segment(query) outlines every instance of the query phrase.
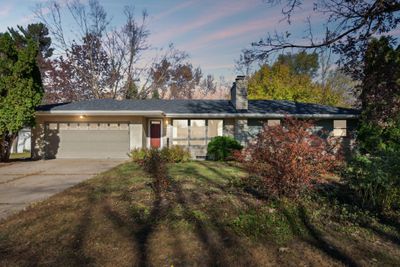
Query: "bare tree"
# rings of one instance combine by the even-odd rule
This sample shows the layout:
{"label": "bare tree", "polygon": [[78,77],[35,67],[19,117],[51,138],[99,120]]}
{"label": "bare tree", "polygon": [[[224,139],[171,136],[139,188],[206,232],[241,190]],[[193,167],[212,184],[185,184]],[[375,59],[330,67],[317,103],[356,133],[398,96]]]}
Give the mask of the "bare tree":
{"label": "bare tree", "polygon": [[[74,71],[67,71],[71,75],[76,75],[75,80],[79,80],[81,86],[86,86],[92,93],[84,95],[91,98],[118,97],[124,97],[131,83],[145,73],[138,63],[141,58],[142,53],[151,47],[146,43],[149,32],[146,25],[148,15],[144,10],[140,19],[136,20],[133,7],[124,7],[125,23],[121,28],[110,27],[110,20],[106,12],[97,0],[89,0],[87,6],[78,0],[67,1],[64,6],[56,1],[49,1],[46,6],[39,5],[34,13],[47,27],[52,35],[56,51],[64,57],[62,65],[71,64]],[[76,27],[69,27],[68,32],[64,26],[64,21],[67,14],[71,17]]]}
{"label": "bare tree", "polygon": [[[208,78],[207,82],[201,83],[202,75],[200,67],[194,68],[190,62],[188,54],[178,50],[171,44],[168,48],[159,50],[151,48],[147,41],[149,34],[147,27],[148,13],[144,10],[138,20],[135,16],[135,10],[133,6],[124,7],[125,23],[120,27],[112,27],[106,12],[97,0],[89,0],[87,5],[77,0],[67,1],[65,6],[54,0],[45,6],[41,5],[36,9],[36,15],[48,28],[54,39],[56,50],[63,56],[53,61],[52,80],[46,85],[51,86],[62,85],[67,92],[61,94],[57,101],[74,100],[93,98],[135,98],[142,99],[150,97],[175,98],[192,98],[196,89],[206,93],[213,93],[212,80]],[[68,37],[64,25],[64,20],[66,15],[70,16],[76,25],[70,29],[72,37]],[[56,100],[61,88],[50,88],[51,96],[45,98]],[[155,56],[145,60],[143,54],[151,49],[155,51]],[[50,11],[45,14],[44,10]]]}
{"label": "bare tree", "polygon": [[[400,1],[396,0],[357,0],[353,1],[343,0],[313,0],[313,6],[314,12],[327,18],[324,24],[325,32],[321,38],[312,31],[311,22],[311,18],[308,18],[306,24],[308,30],[305,37],[306,43],[293,41],[293,35],[289,32],[280,33],[276,32],[267,34],[267,37],[253,43],[251,48],[244,51],[247,61],[264,60],[274,53],[286,49],[311,49],[332,48],[333,52],[342,55],[337,62],[347,73],[351,73],[355,79],[360,79],[362,74],[360,60],[371,37],[375,35],[389,33],[398,26],[400,19],[398,12],[400,9]],[[282,13],[289,24],[291,23],[293,14],[299,10],[307,2],[303,0],[266,0],[267,4],[272,5],[282,5]]]}

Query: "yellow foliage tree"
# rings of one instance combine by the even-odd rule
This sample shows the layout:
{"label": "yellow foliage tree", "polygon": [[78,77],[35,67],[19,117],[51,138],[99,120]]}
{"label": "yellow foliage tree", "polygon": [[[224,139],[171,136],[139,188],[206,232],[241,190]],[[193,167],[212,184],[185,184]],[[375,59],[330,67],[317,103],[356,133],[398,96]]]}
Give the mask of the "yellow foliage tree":
{"label": "yellow foliage tree", "polygon": [[328,84],[324,86],[318,83],[313,81],[309,74],[297,74],[292,71],[288,65],[277,63],[271,66],[264,65],[249,78],[249,99],[261,99],[284,100],[288,100],[307,103],[313,103],[336,106],[346,106],[345,98],[343,92],[334,91]]}

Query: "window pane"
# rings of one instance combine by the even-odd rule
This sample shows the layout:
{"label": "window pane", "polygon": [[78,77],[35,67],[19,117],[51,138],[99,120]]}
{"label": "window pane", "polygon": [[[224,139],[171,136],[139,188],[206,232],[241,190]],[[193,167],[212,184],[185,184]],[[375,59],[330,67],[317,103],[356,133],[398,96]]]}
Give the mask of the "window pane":
{"label": "window pane", "polygon": [[206,124],[205,120],[191,120],[190,125],[191,123],[190,134],[190,145],[205,145],[206,133]]}
{"label": "window pane", "polygon": [[184,139],[188,139],[188,120],[173,120],[173,138]]}
{"label": "window pane", "polygon": [[334,126],[335,130],[337,128],[341,129],[345,129],[347,125],[346,124],[346,120],[334,120]]}
{"label": "window pane", "polygon": [[213,137],[218,136],[222,136],[223,134],[223,120],[208,120],[208,138],[210,139]]}
{"label": "window pane", "polygon": [[338,137],[345,137],[346,135],[346,129],[334,129],[333,132],[333,136]]}
{"label": "window pane", "polygon": [[270,127],[280,125],[280,120],[268,120],[268,126],[272,126]]}
{"label": "window pane", "polygon": [[340,137],[345,137],[347,135],[346,130],[347,125],[346,120],[334,120],[333,123],[334,125],[333,136]]}
{"label": "window pane", "polygon": [[184,146],[188,146],[188,140],[173,140],[173,145]]}
{"label": "window pane", "polygon": [[206,127],[205,120],[191,120],[191,138],[198,139],[196,138],[200,138],[205,139],[206,129]]}

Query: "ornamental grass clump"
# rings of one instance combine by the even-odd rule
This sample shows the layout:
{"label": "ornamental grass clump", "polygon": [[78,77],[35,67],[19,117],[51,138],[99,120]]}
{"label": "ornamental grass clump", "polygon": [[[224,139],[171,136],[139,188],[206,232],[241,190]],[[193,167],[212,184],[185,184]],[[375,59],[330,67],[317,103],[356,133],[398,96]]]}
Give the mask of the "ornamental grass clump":
{"label": "ornamental grass clump", "polygon": [[325,174],[335,170],[342,163],[340,150],[337,149],[338,142],[328,139],[324,139],[312,132],[313,125],[311,122],[287,117],[282,121],[282,125],[269,126],[265,124],[263,129],[252,143],[239,154],[237,154],[238,158],[246,169],[253,175],[248,180],[249,184],[254,187],[266,197],[285,197],[294,199],[299,197]]}

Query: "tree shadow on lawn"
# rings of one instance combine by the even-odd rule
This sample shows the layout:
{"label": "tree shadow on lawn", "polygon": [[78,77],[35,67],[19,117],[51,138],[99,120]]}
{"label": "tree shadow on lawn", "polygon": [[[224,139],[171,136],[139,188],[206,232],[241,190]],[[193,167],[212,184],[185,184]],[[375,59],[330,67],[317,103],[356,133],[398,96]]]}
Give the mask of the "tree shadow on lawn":
{"label": "tree shadow on lawn", "polygon": [[[123,234],[129,233],[130,240],[136,248],[136,266],[148,266],[153,264],[151,256],[154,249],[149,242],[150,236],[154,235],[158,226],[163,225],[169,227],[174,222],[169,219],[175,217],[174,210],[178,204],[182,209],[182,219],[193,226],[193,230],[186,231],[192,231],[202,245],[201,262],[208,266],[225,266],[234,264],[241,265],[254,266],[259,264],[252,256],[251,249],[243,241],[243,237],[234,232],[226,223],[220,215],[225,211],[223,205],[219,205],[216,200],[228,196],[242,204],[247,208],[251,209],[255,208],[255,201],[239,188],[232,188],[229,183],[233,177],[217,168],[217,166],[203,162],[198,162],[197,164],[214,175],[209,175],[198,168],[188,165],[178,171],[176,177],[170,177],[171,183],[169,190],[165,195],[153,194],[154,198],[148,214],[145,218],[138,218],[133,215],[126,216],[114,209],[111,202],[107,200],[107,196],[101,199],[102,211],[111,222],[115,225],[115,229]],[[295,219],[292,212],[286,211],[284,206],[280,211],[285,216],[293,232],[298,235],[300,239],[331,259],[348,266],[357,266],[361,265],[356,261],[360,256],[349,255],[341,249],[347,246],[339,240],[339,246],[332,243],[325,236],[325,231],[313,224],[304,206],[300,206]],[[91,258],[86,256],[83,250],[83,241],[90,225],[90,209],[94,202],[90,202],[89,208],[83,214],[80,223],[77,227],[75,240],[72,244],[72,251],[74,251],[74,257],[71,261],[77,265],[89,265],[93,262]],[[181,264],[188,265],[193,264],[193,256],[189,252],[182,250],[182,246],[190,246],[190,244],[182,244],[179,238],[174,236],[174,258],[167,260],[177,261]],[[377,230],[377,235],[384,236],[397,244],[395,236],[390,236]],[[185,187],[186,183],[193,183],[197,187],[190,189]],[[353,253],[360,254],[364,247],[360,245]],[[195,215],[198,210],[205,214],[204,218]],[[301,235],[302,229],[306,230],[307,236]],[[256,199],[264,201],[260,196],[255,195]],[[379,251],[372,251],[374,255],[380,253]],[[130,204],[130,199],[125,202]],[[395,262],[394,258],[389,260]],[[290,258],[283,261],[290,261]]]}
{"label": "tree shadow on lawn", "polygon": [[[241,245],[240,238],[228,230],[224,224],[219,220],[222,210],[218,210],[217,206],[213,206],[211,211],[205,212],[207,219],[201,219],[194,215],[192,208],[192,206],[199,205],[201,200],[201,196],[197,196],[198,192],[197,191],[184,193],[180,182],[174,181],[172,185],[172,189],[178,203],[182,206],[185,220],[192,223],[195,227],[195,231],[197,236],[202,243],[207,252],[207,266],[228,266],[234,264],[226,256],[236,257],[238,261],[247,266],[257,265],[251,258],[246,248]],[[201,177],[203,176],[197,173],[195,177]],[[235,253],[240,250],[241,256]],[[189,193],[189,197],[185,195]]]}
{"label": "tree shadow on lawn", "polygon": [[[299,205],[297,218],[293,218],[293,213],[287,211],[285,207],[280,207],[279,210],[285,217],[290,226],[292,233],[296,235],[301,239],[331,258],[347,266],[359,266],[355,258],[343,251],[340,247],[336,246],[325,238],[323,238],[323,232],[317,229],[317,227],[312,224],[307,214],[306,209],[303,205]],[[399,244],[399,239],[395,236],[386,233],[378,228],[374,228],[369,224],[369,228],[374,231],[377,235],[387,239],[396,244]],[[230,180],[231,178],[214,167],[201,161],[199,164],[226,180]],[[247,190],[244,188],[245,192],[249,193],[259,200],[266,201],[268,199],[255,190]],[[210,179],[199,174],[195,174],[202,179],[204,179],[211,183]],[[307,236],[302,235],[302,229],[305,229]],[[380,254],[380,252],[373,250],[374,254]],[[217,184],[221,190],[223,190],[223,186]],[[390,259],[394,261],[394,259],[387,256],[385,257]],[[342,199],[348,199],[348,196]],[[393,221],[391,221],[392,225]]]}
{"label": "tree shadow on lawn", "polygon": [[[325,240],[321,237],[321,233],[313,226],[307,216],[305,208],[301,205],[299,212],[300,218],[302,225],[299,225],[294,217],[283,207],[278,208],[280,213],[281,211],[286,218],[290,226],[292,233],[297,235],[301,235],[301,228],[305,227],[309,235],[313,239],[308,239],[307,242],[311,245],[324,253],[331,258],[341,262],[348,266],[359,266],[353,259],[341,251],[336,247]],[[221,177],[227,179],[231,179],[228,177],[216,169],[204,163],[199,163]],[[267,198],[258,193],[256,190],[246,190],[246,192],[261,200],[267,200]],[[206,177],[202,177],[199,173],[197,175],[205,179],[210,180]]]}
{"label": "tree shadow on lawn", "polygon": [[311,222],[307,214],[306,209],[301,205],[299,209],[300,218],[308,233],[312,239],[306,239],[307,243],[322,251],[327,255],[332,258],[343,263],[344,265],[349,266],[356,266],[354,267],[361,266],[348,255],[342,251],[337,247],[323,238],[321,233]]}
{"label": "tree shadow on lawn", "polygon": [[[132,218],[128,219],[117,212],[109,204],[105,205],[103,210],[106,216],[117,226],[116,229],[123,229],[128,231],[132,241],[137,247],[139,259],[135,265],[140,266],[150,266],[149,238],[154,232],[158,225],[165,223],[174,223],[169,219],[174,217],[173,210],[178,205],[182,208],[183,218],[185,221],[194,226],[194,232],[200,242],[206,253],[202,260],[208,266],[219,266],[233,263],[231,262],[225,262],[224,252],[230,251],[233,253],[232,249],[243,251],[243,255],[236,255],[244,259],[245,249],[240,247],[238,240],[220,224],[216,218],[204,219],[195,215],[196,207],[202,204],[201,200],[208,197],[203,195],[202,189],[198,188],[200,192],[182,189],[182,183],[187,181],[180,181],[171,178],[171,183],[169,191],[164,196],[159,194],[154,194],[155,198],[150,213],[146,219],[140,221],[136,218]],[[213,181],[208,181],[205,176],[200,175],[195,169],[187,168],[183,172],[188,172],[198,178],[206,180],[219,189],[224,191],[224,187]],[[180,251],[180,263],[188,263],[190,256],[185,255]],[[175,239],[175,244],[180,247],[179,240]],[[218,216],[219,211],[212,216]],[[249,257],[245,261],[250,262]]]}
{"label": "tree shadow on lawn", "polygon": [[[331,183],[322,185],[317,191],[316,193],[328,199],[329,204],[333,206],[341,206],[345,207],[351,211],[349,212],[353,212],[361,210],[367,211],[377,218],[377,220],[381,226],[385,226],[394,229],[395,232],[400,233],[400,226],[399,217],[396,218],[387,216],[380,212],[376,210],[370,210],[357,204],[361,201],[354,200],[354,194],[343,184],[332,182]],[[368,220],[361,219],[357,222],[360,226],[375,233],[376,235],[397,245],[400,245],[400,236],[389,233],[382,228],[378,227],[371,222],[371,218],[365,218]]]}
{"label": "tree shadow on lawn", "polygon": [[125,229],[129,234],[133,243],[137,246],[138,250],[137,254],[138,256],[137,261],[135,265],[140,266],[149,266],[148,251],[148,241],[149,237],[153,232],[157,226],[166,216],[171,206],[162,206],[161,204],[163,200],[160,195],[157,195],[152,207],[151,211],[148,217],[142,221],[138,222],[133,221],[137,218],[130,218],[134,220],[132,221],[128,220],[116,211],[112,209],[111,205],[105,205],[103,210],[105,214],[110,220],[119,229]]}
{"label": "tree shadow on lawn", "polygon": [[[84,249],[84,244],[86,236],[91,224],[91,211],[94,203],[87,198],[87,186],[78,186],[70,189],[70,191],[62,196],[57,195],[51,199],[57,203],[49,206],[47,200],[29,208],[21,213],[13,215],[4,222],[4,226],[9,229],[5,233],[12,231],[12,235],[10,235],[4,243],[0,244],[0,266],[3,261],[13,263],[19,266],[31,266],[52,265],[56,266],[69,265],[74,266],[89,265],[93,263],[93,259],[86,255]],[[64,231],[71,233],[67,239],[61,239]],[[87,207],[82,211],[75,206],[78,205]],[[77,199],[77,201],[71,204],[67,199]],[[7,246],[2,250],[2,245]]]}

